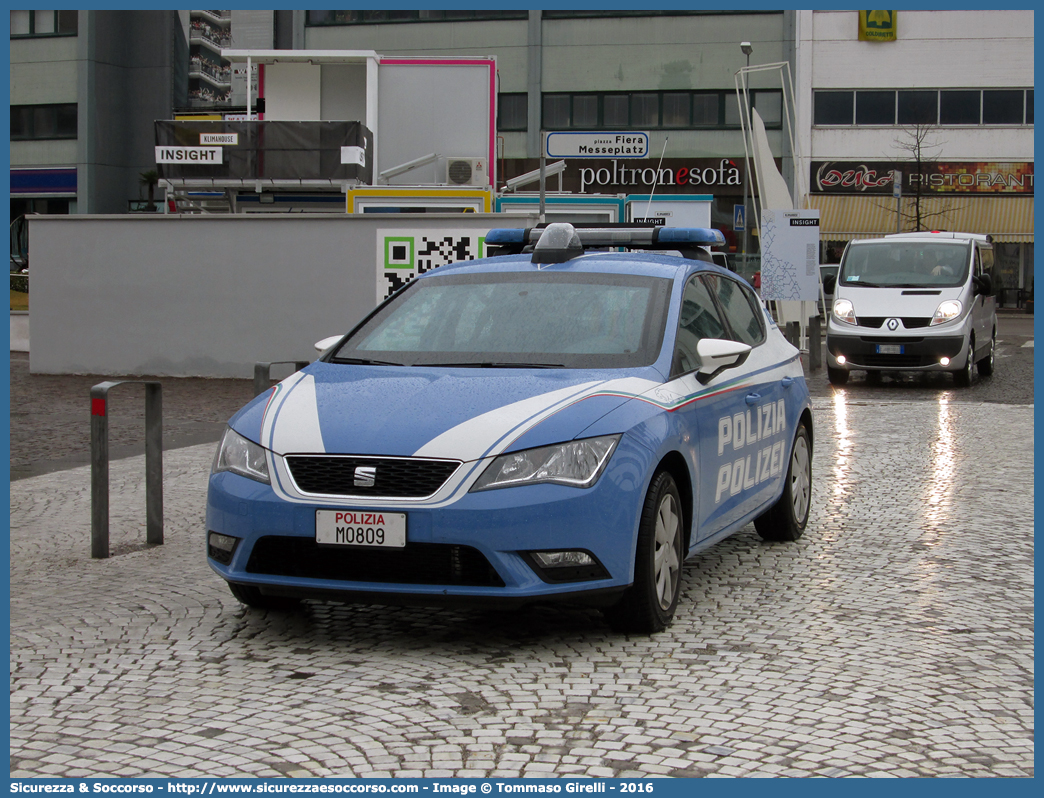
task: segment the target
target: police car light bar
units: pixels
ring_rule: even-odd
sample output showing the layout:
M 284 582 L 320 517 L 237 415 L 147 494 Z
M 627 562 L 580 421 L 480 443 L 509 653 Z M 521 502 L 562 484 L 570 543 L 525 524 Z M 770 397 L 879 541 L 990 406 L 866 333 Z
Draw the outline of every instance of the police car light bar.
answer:
M 530 246 L 543 251 L 542 257 L 549 256 L 552 251 L 562 250 L 559 256 L 569 253 L 567 259 L 577 256 L 577 238 L 581 248 L 616 247 L 646 250 L 676 250 L 699 246 L 723 246 L 726 242 L 722 231 L 706 228 L 674 228 L 624 224 L 588 226 L 565 223 L 553 223 L 545 226 L 523 229 L 499 228 L 490 230 L 485 237 L 486 245 L 500 247 L 509 252 L 518 254 Z

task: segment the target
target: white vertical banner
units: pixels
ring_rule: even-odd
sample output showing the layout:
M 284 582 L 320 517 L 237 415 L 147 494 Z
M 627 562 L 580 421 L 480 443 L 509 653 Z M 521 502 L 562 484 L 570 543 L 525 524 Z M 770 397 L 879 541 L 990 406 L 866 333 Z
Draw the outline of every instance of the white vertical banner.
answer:
M 764 209 L 761 214 L 760 238 L 761 248 L 761 295 L 764 300 L 787 301 L 816 301 L 819 297 L 819 280 L 820 210 L 782 210 Z

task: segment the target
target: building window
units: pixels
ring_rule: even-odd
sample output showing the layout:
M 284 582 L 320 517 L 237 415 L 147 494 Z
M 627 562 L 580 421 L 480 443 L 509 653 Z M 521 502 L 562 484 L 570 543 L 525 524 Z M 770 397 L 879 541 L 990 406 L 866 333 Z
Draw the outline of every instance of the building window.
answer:
M 498 131 L 523 131 L 528 129 L 528 95 L 524 93 L 506 93 L 498 95 Z
M 938 121 L 938 91 L 930 90 L 898 91 L 898 125 L 935 125 Z
M 1024 119 L 1024 92 L 1016 90 L 998 90 L 994 91 L 986 90 L 983 94 L 983 124 L 1002 125 L 1013 125 L 1022 124 Z
M 618 92 L 598 94 L 543 94 L 542 128 L 546 130 L 631 128 L 636 129 L 727 129 L 740 127 L 739 104 L 734 90 L 694 92 Z M 778 90 L 759 90 L 752 93 L 752 101 L 769 129 L 780 129 L 782 117 L 782 93 Z
M 720 93 L 697 93 L 693 95 L 693 127 L 717 127 L 721 124 L 722 112 L 722 99 Z
M 546 93 L 543 97 L 543 128 L 551 130 L 566 128 L 570 127 L 570 96 L 565 94 L 554 95 Z
M 895 125 L 896 115 L 895 100 L 896 96 L 896 91 L 856 91 L 856 125 Z
M 949 90 L 940 91 L 940 125 L 979 125 L 981 121 L 981 91 Z
M 852 125 L 854 120 L 854 93 L 850 91 L 816 91 L 814 95 L 814 125 Z
M 604 98 L 604 110 L 602 124 L 601 126 L 610 127 L 626 127 L 629 123 L 629 95 L 618 94 L 616 95 L 606 95 Z
M 767 129 L 782 128 L 782 92 L 771 90 L 753 91 L 753 104 Z
M 10 136 L 11 140 L 75 139 L 77 135 L 77 104 L 64 104 L 62 105 L 26 105 L 10 107 L 11 132 Z
M 596 127 L 598 124 L 598 113 L 599 99 L 597 94 L 589 95 L 573 95 L 572 100 L 572 125 L 575 127 Z
M 497 11 L 489 10 L 459 10 L 453 11 L 423 10 L 417 11 L 395 10 L 368 11 L 364 10 L 307 10 L 306 15 L 306 26 L 312 27 L 374 24 L 485 20 L 523 20 L 528 18 L 528 12 L 524 10 Z
M 31 37 L 74 36 L 78 31 L 78 13 L 74 10 L 47 10 L 19 11 L 11 10 L 10 14 L 11 38 Z
M 691 126 L 692 95 L 688 93 L 668 93 L 663 95 L 663 109 L 662 126 L 666 128 L 682 128 Z
M 915 90 L 879 90 L 815 91 L 813 97 L 813 118 L 815 126 L 852 125 L 884 126 L 921 124 L 994 126 L 1007 125 L 1033 125 L 1033 89 L 919 89 Z

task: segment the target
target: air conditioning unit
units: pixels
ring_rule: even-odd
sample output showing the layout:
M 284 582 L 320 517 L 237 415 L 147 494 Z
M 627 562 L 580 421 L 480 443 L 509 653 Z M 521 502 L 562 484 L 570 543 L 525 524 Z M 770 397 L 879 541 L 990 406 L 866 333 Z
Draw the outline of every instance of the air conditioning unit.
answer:
M 483 158 L 447 157 L 445 163 L 445 181 L 448 185 L 471 186 L 489 186 L 487 161 Z

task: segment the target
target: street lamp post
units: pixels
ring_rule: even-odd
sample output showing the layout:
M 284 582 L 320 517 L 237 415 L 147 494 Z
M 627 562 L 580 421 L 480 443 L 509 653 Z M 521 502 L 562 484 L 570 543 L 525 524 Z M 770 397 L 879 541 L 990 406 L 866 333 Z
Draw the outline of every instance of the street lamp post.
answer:
M 743 202 L 744 227 L 743 231 L 742 256 L 744 278 L 748 278 L 748 238 L 750 226 L 750 220 L 748 212 L 747 201 L 749 190 L 749 162 L 745 158 Z M 750 57 L 753 49 L 750 42 L 746 41 L 740 43 L 741 52 L 746 56 L 746 66 L 749 71 Z M 747 85 L 748 73 L 743 74 L 744 97 L 748 96 Z M 740 113 L 744 113 L 744 109 L 740 107 Z

